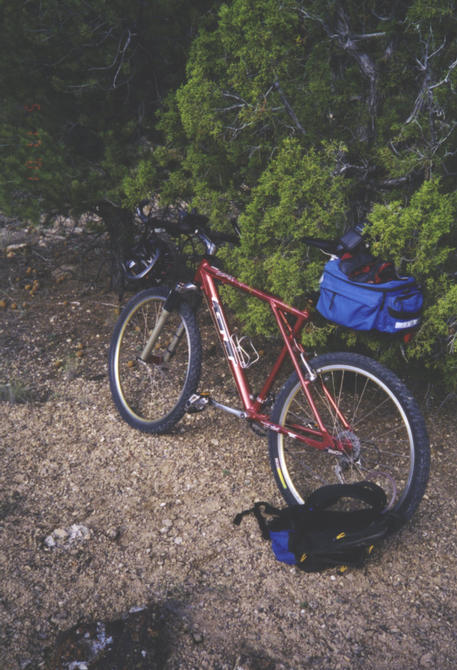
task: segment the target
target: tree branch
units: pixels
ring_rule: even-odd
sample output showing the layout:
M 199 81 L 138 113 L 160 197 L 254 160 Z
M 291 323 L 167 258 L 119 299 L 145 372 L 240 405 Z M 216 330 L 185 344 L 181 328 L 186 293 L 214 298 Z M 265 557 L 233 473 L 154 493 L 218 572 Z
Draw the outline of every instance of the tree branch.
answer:
M 304 135 L 307 135 L 304 129 L 301 125 L 296 114 L 293 109 L 286 97 L 280 86 L 279 81 L 275 81 L 274 87 L 277 91 L 283 103 L 286 110 L 293 122 L 296 128 L 300 132 Z
M 430 90 L 432 90 L 441 86 L 445 84 L 449 83 L 449 78 L 451 73 L 457 66 L 457 58 L 449 67 L 446 76 L 439 82 L 430 86 Z
M 377 107 L 377 73 L 375 65 L 373 61 L 367 53 L 360 50 L 355 42 L 365 39 L 377 38 L 385 36 L 384 32 L 356 34 L 351 32 L 350 29 L 347 15 L 342 5 L 337 2 L 337 15 L 336 26 L 331 26 L 319 17 L 310 13 L 302 7 L 298 8 L 300 12 L 305 19 L 316 21 L 321 25 L 329 38 L 334 41 L 355 60 L 361 72 L 367 79 L 369 83 L 368 108 L 371 121 L 371 126 L 368 131 L 368 138 L 373 137 L 375 130 L 375 126 Z
M 136 35 L 134 33 L 132 34 L 128 29 L 128 34 L 126 40 L 122 49 L 120 52 L 120 60 L 119 65 L 116 72 L 113 80 L 112 87 L 114 89 L 117 87 L 116 82 L 122 66 L 124 62 L 126 53 L 131 41 L 132 35 Z
M 405 126 L 416 120 L 423 109 L 425 105 L 428 101 L 429 115 L 433 112 L 434 100 L 432 91 L 441 86 L 449 83 L 451 73 L 457 66 L 457 58 L 449 66 L 446 75 L 439 82 L 432 83 L 432 74 L 431 60 L 445 47 L 445 41 L 436 49 L 431 53 L 429 53 L 430 43 L 432 36 L 431 32 L 426 41 L 421 40 L 424 45 L 424 54 L 422 59 L 415 58 L 419 68 L 424 74 L 421 86 L 417 96 L 411 113 L 405 122 Z

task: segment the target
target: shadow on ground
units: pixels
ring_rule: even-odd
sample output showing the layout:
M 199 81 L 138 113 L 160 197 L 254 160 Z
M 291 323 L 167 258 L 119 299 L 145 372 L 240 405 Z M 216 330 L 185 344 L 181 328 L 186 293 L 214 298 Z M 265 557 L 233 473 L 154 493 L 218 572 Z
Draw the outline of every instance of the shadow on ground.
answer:
M 169 656 L 171 643 L 168 624 L 170 613 L 170 606 L 151 605 L 139 611 L 132 611 L 111 621 L 102 621 L 82 623 L 60 633 L 53 647 L 45 652 L 45 661 L 47 670 L 59 670 L 66 667 L 72 670 L 109 670 L 139 669 L 152 670 L 163 668 Z

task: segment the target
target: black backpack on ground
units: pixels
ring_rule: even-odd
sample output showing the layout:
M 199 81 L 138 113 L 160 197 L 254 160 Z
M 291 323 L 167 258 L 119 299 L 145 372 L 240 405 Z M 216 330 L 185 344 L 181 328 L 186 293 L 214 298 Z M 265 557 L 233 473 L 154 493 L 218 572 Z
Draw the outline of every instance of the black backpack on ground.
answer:
M 333 567 L 345 568 L 362 566 L 372 550 L 375 543 L 402 525 L 402 520 L 399 515 L 386 509 L 386 495 L 382 488 L 372 482 L 366 481 L 353 484 L 331 485 L 320 488 L 310 495 L 305 504 L 279 509 L 263 502 L 255 503 L 254 507 L 238 514 L 234 521 L 236 525 L 240 524 L 243 517 L 249 514 L 255 514 L 264 538 L 271 540 L 276 559 L 295 566 L 306 572 L 314 572 Z M 343 510 L 328 509 L 344 499 L 360 502 L 359 509 Z

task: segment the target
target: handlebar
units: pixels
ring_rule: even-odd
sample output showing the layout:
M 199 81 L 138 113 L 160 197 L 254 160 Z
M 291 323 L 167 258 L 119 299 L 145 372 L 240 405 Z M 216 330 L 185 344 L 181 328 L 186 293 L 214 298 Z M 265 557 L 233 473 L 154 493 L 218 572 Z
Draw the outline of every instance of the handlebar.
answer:
M 315 247 L 320 249 L 325 252 L 330 254 L 337 255 L 338 244 L 338 240 L 331 240 L 327 239 L 306 237 L 300 238 L 307 244 Z
M 190 213 L 185 212 L 181 213 L 177 221 L 170 221 L 159 219 L 143 213 L 143 207 L 150 202 L 145 200 L 139 203 L 136 211 L 141 221 L 145 224 L 153 224 L 155 229 L 166 231 L 169 235 L 177 237 L 182 234 L 190 236 L 195 236 L 205 245 L 207 253 L 212 255 L 216 252 L 216 244 L 227 243 L 238 245 L 240 242 L 239 234 L 235 235 L 225 233 L 213 230 L 208 226 L 209 220 L 206 216 L 199 214 L 194 211 Z
M 327 253 L 341 257 L 344 253 L 352 251 L 358 247 L 363 243 L 362 230 L 363 232 L 363 225 L 358 225 L 346 231 L 339 239 L 335 240 L 307 237 L 303 237 L 302 239 L 305 243 L 318 248 Z
M 209 228 L 209 219 L 193 210 L 192 212 L 181 212 L 177 221 L 169 221 L 160 219 L 144 214 L 143 207 L 151 201 L 144 200 L 139 203 L 136 212 L 143 224 L 154 224 L 154 229 L 165 231 L 170 235 L 177 237 L 182 234 L 196 237 L 205 245 L 207 254 L 214 255 L 217 244 L 227 243 L 235 245 L 240 245 L 240 233 L 238 227 L 234 223 L 235 235 L 213 230 Z M 359 224 L 344 233 L 339 239 L 330 239 L 316 238 L 305 236 L 301 238 L 306 244 L 316 247 L 326 253 L 340 257 L 345 253 L 352 251 L 363 244 L 363 224 Z

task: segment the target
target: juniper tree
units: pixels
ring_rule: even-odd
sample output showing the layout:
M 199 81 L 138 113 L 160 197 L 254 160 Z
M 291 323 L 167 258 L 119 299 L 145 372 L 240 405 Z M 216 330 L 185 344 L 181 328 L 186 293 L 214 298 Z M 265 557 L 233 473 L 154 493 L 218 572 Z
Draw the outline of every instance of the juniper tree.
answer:
M 452 320 L 457 313 L 453 287 L 457 240 L 454 195 L 457 160 L 457 38 L 456 2 L 450 1 L 399 0 L 390 4 L 380 0 L 233 0 L 222 5 L 194 39 L 187 64 L 187 80 L 171 98 L 159 124 L 165 139 L 151 158 L 157 171 L 151 183 L 167 201 L 182 196 L 223 225 L 232 212 L 239 212 L 243 236 L 241 249 L 230 256 L 234 267 L 243 277 L 304 304 L 307 289 L 317 288 L 322 261 L 299 241 L 304 234 L 336 235 L 352 224 L 368 221 L 378 253 L 387 255 L 394 249 L 401 271 L 417 273 L 425 283 L 427 304 L 424 324 L 411 351 L 421 359 L 437 347 L 435 332 L 449 339 L 448 360 L 454 360 Z M 312 328 L 305 338 L 309 345 L 329 341 L 332 328 Z M 263 314 L 248 306 L 244 318 L 259 330 L 269 330 Z M 377 356 L 387 349 L 371 336 L 362 344 L 376 348 Z M 409 218 L 416 214 L 416 233 Z M 348 335 L 349 344 L 354 344 L 354 335 Z
M 116 0 L 2 0 L 0 7 L 2 38 L 0 42 L 0 124 L 1 150 L 0 211 L 34 220 L 59 214 L 79 214 L 90 211 L 101 216 L 110 234 L 115 258 L 119 256 L 128 237 L 131 220 L 130 202 L 126 203 L 124 181 L 156 140 L 155 114 L 169 91 L 182 81 L 188 45 L 196 29 L 198 17 L 214 4 L 208 0 L 191 3 L 181 0 L 137 0 L 127 3 Z

